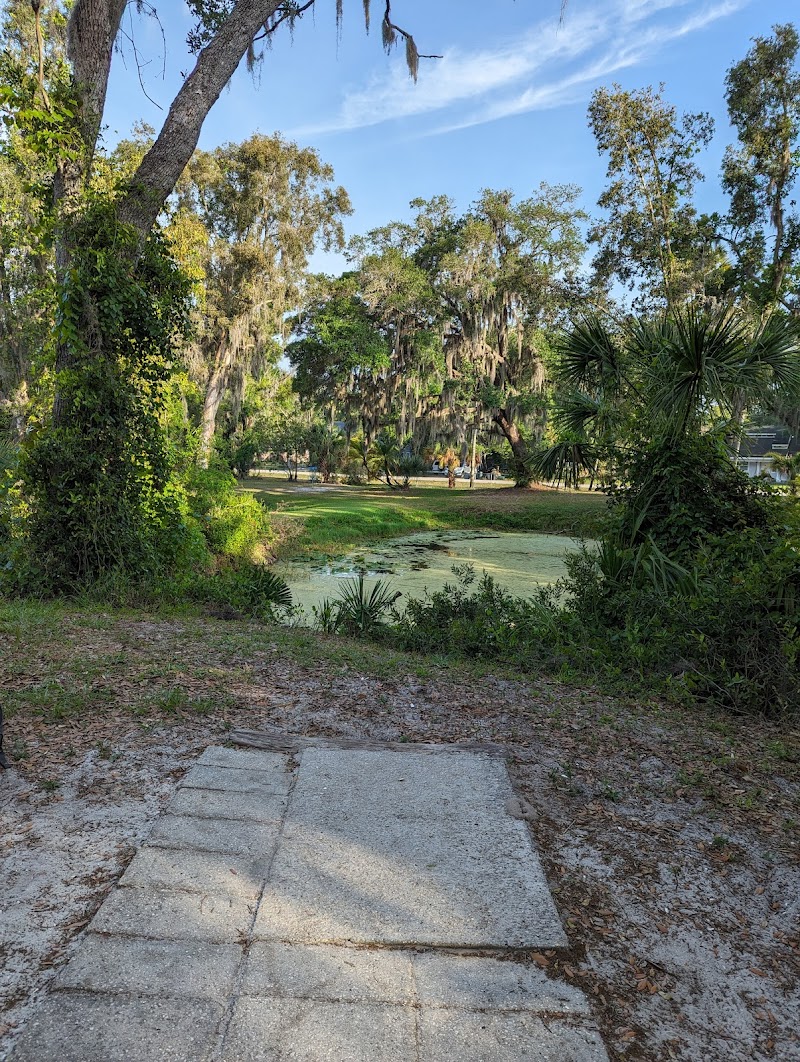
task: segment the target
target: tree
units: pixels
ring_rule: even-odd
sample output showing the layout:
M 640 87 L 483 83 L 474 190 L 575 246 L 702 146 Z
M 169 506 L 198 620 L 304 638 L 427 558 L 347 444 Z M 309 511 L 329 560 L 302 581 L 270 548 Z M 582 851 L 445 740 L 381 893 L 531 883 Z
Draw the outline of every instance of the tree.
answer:
M 751 402 L 766 401 L 776 386 L 795 390 L 800 384 L 800 339 L 795 322 L 776 314 L 765 320 L 753 319 L 732 306 L 719 306 L 709 311 L 690 304 L 653 319 L 632 318 L 615 324 L 590 314 L 562 336 L 553 373 L 559 390 L 555 420 L 562 437 L 537 459 L 543 478 L 576 480 L 581 468 L 592 469 L 600 459 L 610 465 L 612 486 L 629 478 L 631 464 L 650 463 L 656 471 L 664 454 L 688 452 L 687 465 L 692 465 L 692 453 L 714 451 L 712 466 L 720 467 L 717 457 L 736 422 L 741 395 Z M 641 528 L 653 520 L 654 498 L 664 498 L 672 485 L 655 474 L 646 480 L 653 496 L 642 495 Z M 702 504 L 703 498 L 690 496 L 693 491 L 706 496 L 714 488 L 687 475 L 687 504 Z
M 31 372 L 34 361 L 41 368 L 42 352 L 48 348 L 55 300 L 53 259 L 48 206 L 50 171 L 37 148 L 53 130 L 28 128 L 24 131 L 10 123 L 0 141 L 0 424 L 6 417 L 15 437 L 23 434 L 31 386 Z M 48 87 L 58 97 L 58 82 L 63 72 L 66 19 L 56 3 L 46 0 L 42 4 L 8 3 L 3 13 L 1 36 L 5 45 L 0 56 L 0 109 L 25 100 L 34 105 L 49 97 Z M 37 43 L 37 27 L 40 33 L 41 52 Z
M 347 455 L 348 445 L 346 438 L 337 429 L 333 429 L 326 423 L 319 421 L 312 425 L 308 433 L 307 440 L 310 462 L 315 465 L 324 483 L 329 483 L 336 473 L 342 466 Z
M 606 282 L 616 278 L 638 291 L 645 304 L 673 306 L 693 291 L 705 292 L 708 279 L 720 263 L 701 231 L 692 201 L 695 184 L 704 178 L 693 160 L 714 134 L 711 116 L 701 113 L 678 116 L 676 109 L 663 99 L 663 88 L 626 91 L 616 84 L 610 89 L 596 89 L 589 106 L 589 122 L 600 152 L 608 156 L 608 185 L 597 203 L 608 215 L 591 229 L 588 239 L 599 246 L 593 266 L 599 279 Z
M 775 25 L 772 38 L 756 38 L 746 57 L 729 69 L 726 79 L 726 98 L 730 119 L 738 135 L 738 144 L 727 148 L 722 167 L 722 186 L 730 197 L 730 208 L 725 219 L 715 218 L 722 240 L 731 249 L 735 262 L 733 281 L 739 293 L 748 295 L 760 309 L 781 305 L 794 314 L 800 314 L 796 288 L 800 271 L 800 217 L 795 204 L 800 163 L 800 72 L 796 66 L 800 40 L 793 25 Z
M 196 341 L 201 362 L 207 367 L 206 393 L 202 412 L 199 455 L 201 464 L 208 464 L 219 406 L 226 389 L 233 388 L 234 405 L 240 404 L 247 373 L 259 373 L 265 362 L 279 353 L 274 337 L 285 332 L 285 317 L 299 301 L 308 257 L 319 238 L 327 250 L 344 242 L 340 217 L 351 210 L 345 189 L 331 187 L 333 168 L 322 163 L 317 152 L 286 142 L 281 137 L 256 135 L 239 145 L 229 144 L 210 153 L 197 153 L 180 185 L 179 210 L 197 216 L 207 234 L 201 319 Z
M 286 349 L 297 368 L 297 385 L 303 394 L 331 402 L 348 416 L 356 406 L 367 451 L 379 426 L 391 424 L 401 439 L 411 434 L 417 451 L 445 441 L 466 451 L 468 435 L 483 421 L 510 444 L 519 484 L 530 483 L 528 432 L 540 433 L 545 405 L 545 330 L 559 322 L 579 291 L 575 277 L 584 247 L 579 228 L 584 215 L 575 207 L 576 187 L 542 185 L 535 195 L 516 202 L 511 192 L 485 190 L 465 215 L 459 215 L 446 195 L 412 202 L 417 214 L 412 223 L 390 223 L 351 241 L 351 255 L 359 269 L 322 289 L 298 327 L 300 338 Z
M 377 434 L 370 451 L 368 459 L 376 472 L 383 475 L 387 486 L 393 489 L 398 485 L 391 479 L 400 458 L 401 448 L 394 430 L 390 428 L 385 428 Z
M 584 216 L 575 205 L 579 192 L 576 187 L 542 185 L 532 197 L 515 202 L 511 192 L 486 190 L 463 217 L 456 217 L 444 201 L 417 202 L 418 245 L 415 255 L 439 300 L 444 328 L 445 383 L 439 409 L 458 413 L 464 435 L 481 417 L 503 436 L 511 448 L 518 485 L 527 485 L 531 480 L 529 442 L 523 431 L 528 424 L 541 431 L 545 376 L 543 356 L 546 349 L 544 330 L 557 324 L 578 291 L 575 278 L 584 247 L 579 228 Z
M 800 315 L 797 289 L 800 278 L 800 215 L 796 208 L 797 181 L 800 174 L 800 73 L 796 67 L 800 40 L 793 25 L 774 26 L 772 38 L 756 38 L 748 55 L 729 69 L 726 79 L 726 97 L 731 123 L 738 132 L 738 144 L 727 148 L 722 167 L 722 186 L 731 198 L 727 216 L 714 215 L 709 220 L 719 241 L 728 249 L 734 261 L 728 285 L 736 296 L 749 300 L 760 313 L 768 314 L 777 311 Z M 800 430 L 800 403 L 797 395 L 775 390 L 766 407 L 796 433 Z
M 268 45 L 282 24 L 291 25 L 318 2 L 309 0 L 301 4 L 291 0 L 190 0 L 188 5 L 196 21 L 188 39 L 198 59 L 172 103 L 162 129 L 137 170 L 126 194 L 121 199 L 116 210 L 121 221 L 132 225 L 140 234 L 148 233 L 195 151 L 204 119 L 244 57 L 252 64 L 257 61 L 256 48 Z M 77 0 L 70 14 L 67 30 L 67 54 L 71 69 L 84 155 L 78 160 L 59 160 L 56 190 L 57 198 L 76 196 L 89 173 L 96 148 L 105 102 L 112 54 L 127 0 Z M 412 36 L 392 21 L 391 3 L 386 3 L 382 24 L 382 40 L 388 51 L 402 38 L 410 71 L 416 77 L 420 55 Z M 337 19 L 342 15 L 342 0 L 336 0 Z M 365 15 L 369 19 L 370 4 L 364 3 Z
M 0 424 L 6 421 L 15 435 L 21 438 L 27 405 L 32 363 L 47 344 L 54 300 L 52 258 L 37 235 L 42 221 L 42 204 L 25 172 L 25 150 L 13 134 L 0 145 Z
M 277 31 L 316 6 L 316 0 L 191 0 L 189 7 L 197 21 L 189 39 L 198 58 L 173 101 L 160 132 L 130 178 L 106 190 L 102 202 L 89 194 L 96 165 L 111 62 L 127 0 L 74 0 L 66 27 L 66 64 L 47 85 L 40 4 L 33 5 L 38 57 L 0 98 L 6 123 L 18 131 L 50 171 L 56 224 L 56 273 L 60 288 L 52 411 L 28 448 L 22 467 L 38 550 L 49 557 L 51 583 L 65 585 L 126 561 L 126 550 L 141 554 L 141 544 L 130 529 L 147 526 L 146 509 L 167 487 L 163 474 L 155 475 L 161 396 L 186 292 L 169 273 L 164 245 L 153 232 L 158 217 L 194 152 L 205 117 L 243 58 L 257 60 L 256 49 L 270 42 Z M 387 50 L 402 39 L 410 71 L 416 77 L 420 57 L 412 36 L 392 22 L 391 3 L 385 3 L 382 37 Z M 86 462 L 87 446 L 101 420 L 109 429 L 94 461 Z M 70 559 L 70 543 L 75 535 L 82 541 L 79 563 Z M 136 407 L 139 426 L 128 432 L 128 417 Z M 148 455 L 143 474 L 142 447 Z
M 296 371 L 295 388 L 300 396 L 329 411 L 331 421 L 338 415 L 344 419 L 350 436 L 359 430 L 367 452 L 387 411 L 385 383 L 392 361 L 390 341 L 373 316 L 358 289 L 358 278 L 351 273 L 335 280 L 318 278 L 307 304 L 294 324 L 295 339 L 287 345 L 286 353 Z

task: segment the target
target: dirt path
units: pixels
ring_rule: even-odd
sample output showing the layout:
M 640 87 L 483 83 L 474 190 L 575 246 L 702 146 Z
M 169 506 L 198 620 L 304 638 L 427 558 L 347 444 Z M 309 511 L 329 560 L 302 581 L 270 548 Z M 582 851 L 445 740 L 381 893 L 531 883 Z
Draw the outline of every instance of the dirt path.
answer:
M 6 739 L 17 768 L 0 779 L 0 880 L 4 881 L 0 981 L 0 1058 L 93 913 L 124 868 L 190 762 L 204 746 L 223 741 L 228 728 L 273 725 L 298 733 L 405 741 L 494 741 L 506 746 L 509 765 L 569 938 L 570 950 L 536 953 L 540 967 L 586 991 L 613 1059 L 800 1060 L 798 812 L 798 733 L 712 715 L 693 720 L 678 711 L 605 697 L 554 682 L 521 680 L 473 671 L 434 673 L 428 662 L 380 655 L 361 647 L 242 624 L 57 614 L 38 624 L 0 623 L 0 691 L 9 712 Z

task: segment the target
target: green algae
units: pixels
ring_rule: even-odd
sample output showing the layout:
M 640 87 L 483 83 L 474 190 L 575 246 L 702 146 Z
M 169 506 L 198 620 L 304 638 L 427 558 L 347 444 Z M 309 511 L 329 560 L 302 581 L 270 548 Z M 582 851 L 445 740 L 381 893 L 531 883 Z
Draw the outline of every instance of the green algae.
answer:
M 289 583 L 294 602 L 308 614 L 326 598 L 335 598 L 344 580 L 355 577 L 363 571 L 368 588 L 378 579 L 389 581 L 392 587 L 402 593 L 401 601 L 424 596 L 426 591 L 433 592 L 454 581 L 453 565 L 471 564 L 479 577 L 485 571 L 502 587 L 521 597 L 532 597 L 539 587 L 552 583 L 565 574 L 564 556 L 579 547 L 578 540 L 565 536 L 547 534 L 453 530 L 415 533 L 384 541 L 369 549 L 359 549 L 333 561 L 324 558 L 278 563 L 272 569 Z

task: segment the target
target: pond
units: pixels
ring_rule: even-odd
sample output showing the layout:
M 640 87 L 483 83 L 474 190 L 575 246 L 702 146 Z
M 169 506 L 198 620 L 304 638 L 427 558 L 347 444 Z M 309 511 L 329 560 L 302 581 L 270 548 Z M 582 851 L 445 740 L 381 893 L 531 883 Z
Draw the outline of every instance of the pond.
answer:
M 336 598 L 343 580 L 355 578 L 363 570 L 369 588 L 377 579 L 386 580 L 404 595 L 397 605 L 411 597 L 422 598 L 425 592 L 439 590 L 447 582 L 454 583 L 453 566 L 468 563 L 474 566 L 478 578 L 486 570 L 500 585 L 521 597 L 532 596 L 540 586 L 554 582 L 565 573 L 564 555 L 579 548 L 579 541 L 570 537 L 545 534 L 457 530 L 416 533 L 384 541 L 372 547 L 355 551 L 335 560 L 283 562 L 275 565 L 272 570 L 286 580 L 292 592 L 294 603 L 301 606 L 311 617 L 311 609 L 327 598 Z

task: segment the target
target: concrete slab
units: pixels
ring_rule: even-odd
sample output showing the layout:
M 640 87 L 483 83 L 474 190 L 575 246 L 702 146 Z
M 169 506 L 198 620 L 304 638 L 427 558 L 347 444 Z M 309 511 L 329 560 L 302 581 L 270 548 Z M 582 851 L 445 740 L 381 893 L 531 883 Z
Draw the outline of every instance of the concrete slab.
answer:
M 166 814 L 157 820 L 148 839 L 149 845 L 169 848 L 213 852 L 231 855 L 244 853 L 256 855 L 265 862 L 271 859 L 278 841 L 279 821 L 263 822 L 243 820 L 220 819 Z
M 368 814 L 363 821 L 353 818 L 330 828 L 332 832 L 304 829 L 295 822 L 286 827 L 257 916 L 255 934 L 260 939 L 292 940 L 313 943 L 344 941 L 400 945 L 538 948 L 564 946 L 566 939 L 542 873 L 521 822 L 498 818 L 497 830 L 471 828 L 449 820 L 424 823 L 396 819 L 377 824 Z
M 148 846 L 139 851 L 120 880 L 121 887 L 177 890 L 208 894 L 230 895 L 246 901 L 255 901 L 260 894 L 269 863 L 266 859 L 251 860 L 242 854 L 233 857 L 227 854 L 201 852 Z
M 583 994 L 570 986 L 550 979 L 538 967 L 518 962 L 482 957 L 430 952 L 413 955 L 414 980 L 417 998 L 422 1005 L 473 1010 L 523 1010 L 537 1013 L 589 1015 L 589 1007 Z
M 222 1062 L 345 1062 L 418 1062 L 415 1039 L 415 1012 L 409 1008 L 377 1004 L 309 1002 L 304 1000 L 287 1000 L 242 998 L 237 1004 L 222 1053 Z
M 56 987 L 98 992 L 214 1000 L 223 1004 L 233 990 L 235 973 L 243 953 L 241 945 L 211 944 L 199 941 L 171 941 L 98 935 L 89 932 L 77 953 L 57 977 Z
M 293 776 L 288 754 L 207 749 L 126 872 L 119 887 L 100 908 L 81 947 L 21 1040 L 12 1062 L 253 1062 L 257 1060 L 361 1062 L 501 1062 L 524 1059 L 559 1062 L 605 1062 L 606 1056 L 581 993 L 551 981 L 535 966 L 431 950 L 437 946 L 543 948 L 567 943 L 526 827 L 505 810 L 512 792 L 503 761 L 483 753 L 308 747 Z
M 394 751 L 308 749 L 302 754 L 299 774 L 286 816 L 284 831 L 255 927 L 257 938 L 323 943 L 336 941 L 481 947 L 492 946 L 541 948 L 566 945 L 566 939 L 525 824 L 511 817 L 504 808 L 512 793 L 505 765 L 494 757 L 467 753 L 401 753 Z
M 422 1062 L 520 1062 L 524 1059 L 539 1062 L 607 1062 L 607 1055 L 597 1032 L 574 1027 L 550 1018 L 546 1021 L 527 1013 L 508 1013 L 474 1012 L 439 1009 L 422 1009 L 419 1022 L 419 1057 Z
M 286 795 L 290 787 L 291 777 L 287 772 L 267 771 L 245 768 L 236 769 L 228 767 L 197 765 L 188 772 L 181 783 L 181 787 L 224 791 L 228 792 L 262 794 L 275 794 Z
M 179 789 L 167 809 L 171 814 L 210 818 L 266 822 L 279 822 L 285 810 L 287 801 L 286 796 L 272 792 L 260 794 L 218 791 L 187 787 Z
M 451 816 L 465 822 L 475 816 L 480 820 L 496 815 L 513 793 L 503 760 L 484 754 L 452 752 L 444 745 L 439 752 L 326 749 L 308 749 L 302 753 L 302 767 L 292 797 L 293 817 L 307 823 L 341 820 L 369 815 L 379 818 L 398 816 L 425 819 Z
M 12 1057 L 15 1062 L 150 1062 L 158 1058 L 159 1062 L 205 1062 L 209 1059 L 216 1029 L 224 1011 L 217 1003 L 201 1000 L 178 1000 L 77 993 L 55 992 L 43 1002 L 23 1032 Z
M 289 762 L 286 754 L 260 751 L 255 751 L 219 746 L 209 746 L 196 761 L 199 766 L 211 766 L 238 769 L 256 770 L 278 779 L 286 775 L 290 772 Z
M 324 1001 L 413 1003 L 415 998 L 411 959 L 408 953 L 391 950 L 370 950 L 339 947 L 256 942 L 249 948 L 240 991 L 245 995 L 314 999 Z
M 252 919 L 253 906 L 238 898 L 229 896 L 125 888 L 112 893 L 99 910 L 91 924 L 94 932 L 172 940 L 201 940 L 217 943 L 238 943 L 247 935 Z

